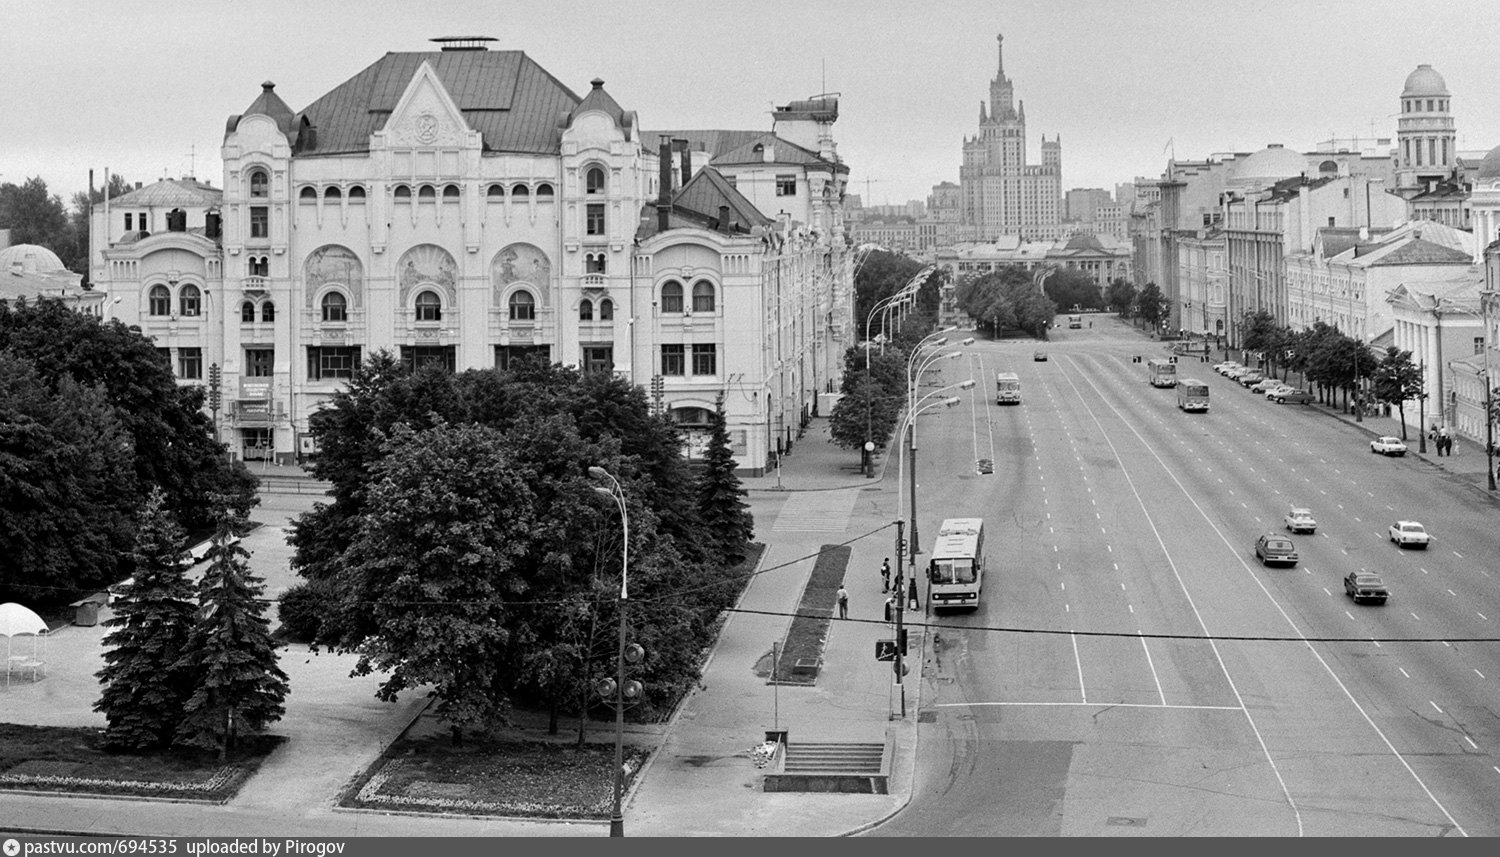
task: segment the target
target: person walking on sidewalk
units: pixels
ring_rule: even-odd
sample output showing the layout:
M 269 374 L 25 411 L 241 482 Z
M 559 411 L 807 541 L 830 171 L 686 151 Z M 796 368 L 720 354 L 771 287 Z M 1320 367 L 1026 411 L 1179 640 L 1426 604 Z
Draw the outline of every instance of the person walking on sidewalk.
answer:
M 914 610 L 920 609 L 917 583 L 914 575 L 909 582 L 908 598 L 909 602 L 909 609 Z
M 891 571 L 888 557 L 886 557 L 883 562 L 880 572 L 882 580 L 882 593 L 888 592 L 890 588 L 890 579 Z
M 848 619 L 848 593 L 844 586 L 841 584 L 837 592 L 837 601 L 840 619 Z
M 1451 457 L 1453 450 L 1453 439 L 1446 425 L 1439 429 L 1439 444 L 1443 454 Z

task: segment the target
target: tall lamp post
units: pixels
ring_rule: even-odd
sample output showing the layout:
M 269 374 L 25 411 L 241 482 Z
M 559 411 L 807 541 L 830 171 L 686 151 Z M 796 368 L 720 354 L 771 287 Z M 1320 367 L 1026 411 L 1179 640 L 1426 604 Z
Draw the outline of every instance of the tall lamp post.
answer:
M 873 397 L 871 387 L 870 329 L 875 315 L 893 303 L 905 298 L 904 290 L 877 301 L 867 316 L 864 344 L 866 392 L 868 396 L 866 404 L 866 423 L 865 444 L 862 449 L 864 457 L 864 469 L 866 478 L 873 478 L 873 436 L 872 415 Z
M 933 337 L 946 333 L 956 328 L 950 327 L 936 332 L 918 343 L 907 363 L 908 405 L 907 410 L 909 415 L 915 408 L 917 403 L 916 387 L 922 373 L 931 362 L 938 359 L 950 359 L 957 358 L 961 352 L 954 351 L 943 354 L 932 354 L 922 359 L 921 363 L 917 365 L 915 375 L 912 368 L 920 356 L 921 349 L 928 343 L 940 347 L 948 342 L 945 335 L 931 343 L 926 342 Z M 914 521 L 909 537 L 910 544 L 915 547 L 918 535 Z M 966 346 L 973 344 L 975 340 L 972 336 L 960 341 L 959 345 Z M 912 441 L 914 444 L 915 425 L 912 426 Z M 913 479 L 912 491 L 914 498 L 915 484 Z
M 626 612 L 628 604 L 628 515 L 623 488 L 615 477 L 602 467 L 590 466 L 587 473 L 597 480 L 608 480 L 610 487 L 594 486 L 595 492 L 614 499 L 620 512 L 622 525 L 622 559 L 621 582 L 618 603 L 618 645 L 616 655 L 616 676 L 613 682 L 600 682 L 599 689 L 603 696 L 613 695 L 616 714 L 615 747 L 615 772 L 612 816 L 610 822 L 610 837 L 624 837 L 624 824 L 622 803 L 624 779 L 623 746 L 623 715 L 627 699 L 639 699 L 642 689 L 638 681 L 625 681 L 625 665 L 628 655 L 633 663 L 639 661 L 642 653 L 638 646 L 626 647 Z

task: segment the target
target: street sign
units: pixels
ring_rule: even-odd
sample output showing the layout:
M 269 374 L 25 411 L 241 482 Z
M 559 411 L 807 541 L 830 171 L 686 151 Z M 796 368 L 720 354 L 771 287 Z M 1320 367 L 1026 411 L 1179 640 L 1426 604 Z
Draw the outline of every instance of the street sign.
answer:
M 876 641 L 875 654 L 876 661 L 895 661 L 897 649 L 895 639 L 882 639 Z

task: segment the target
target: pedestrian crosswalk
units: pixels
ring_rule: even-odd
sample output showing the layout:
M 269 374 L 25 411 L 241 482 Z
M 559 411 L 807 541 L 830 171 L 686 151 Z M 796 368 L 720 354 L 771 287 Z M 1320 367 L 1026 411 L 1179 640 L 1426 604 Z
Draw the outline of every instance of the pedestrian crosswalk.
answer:
M 798 492 L 790 495 L 777 516 L 772 530 L 776 532 L 841 532 L 847 529 L 857 494 L 856 488 L 847 490 Z

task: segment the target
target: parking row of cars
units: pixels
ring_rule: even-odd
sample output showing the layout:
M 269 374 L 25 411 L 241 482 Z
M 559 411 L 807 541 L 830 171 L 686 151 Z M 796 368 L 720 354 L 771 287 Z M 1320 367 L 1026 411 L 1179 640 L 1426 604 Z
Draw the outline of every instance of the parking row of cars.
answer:
M 1235 361 L 1225 361 L 1213 366 L 1216 371 L 1254 392 L 1264 395 L 1266 399 L 1281 404 L 1290 403 L 1306 405 L 1312 402 L 1316 399 L 1310 392 L 1292 386 L 1274 377 L 1267 377 L 1258 370 L 1243 366 Z
M 1390 591 L 1379 574 L 1361 570 L 1349 572 L 1344 579 L 1345 594 L 1357 604 L 1363 602 L 1384 604 L 1390 596 Z M 1300 558 L 1294 542 L 1287 536 L 1274 532 L 1261 535 L 1256 541 L 1254 550 L 1257 560 L 1266 566 L 1277 564 L 1295 566 Z M 1426 549 L 1431 541 L 1431 536 L 1420 522 L 1399 519 L 1388 527 L 1388 539 L 1402 549 L 1409 546 Z M 1309 508 L 1293 507 L 1284 516 L 1284 528 L 1294 534 L 1314 534 L 1318 525 Z

